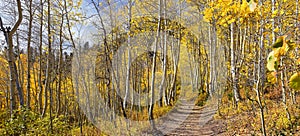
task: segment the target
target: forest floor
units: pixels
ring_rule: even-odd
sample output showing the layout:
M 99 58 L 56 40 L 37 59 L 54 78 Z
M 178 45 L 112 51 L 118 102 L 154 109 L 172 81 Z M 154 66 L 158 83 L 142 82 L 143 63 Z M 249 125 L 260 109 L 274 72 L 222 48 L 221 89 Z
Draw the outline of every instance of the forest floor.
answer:
M 157 124 L 157 129 L 161 132 L 152 135 L 187 135 L 208 136 L 223 135 L 225 134 L 226 126 L 225 122 L 222 120 L 218 120 L 214 119 L 214 115 L 216 114 L 217 108 L 216 104 L 205 104 L 207 105 L 201 107 L 199 106 L 195 106 L 194 103 L 190 103 L 186 100 L 182 100 L 180 104 L 176 107 L 174 108 L 172 112 L 161 120 L 162 124 L 158 125 Z

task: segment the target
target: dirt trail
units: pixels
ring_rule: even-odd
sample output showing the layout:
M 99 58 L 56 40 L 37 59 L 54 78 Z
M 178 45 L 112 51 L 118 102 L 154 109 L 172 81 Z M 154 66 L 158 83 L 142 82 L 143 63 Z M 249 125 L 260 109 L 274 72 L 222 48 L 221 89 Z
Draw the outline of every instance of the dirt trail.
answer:
M 217 110 L 216 104 L 205 105 L 204 107 L 194 106 L 195 105 L 184 100 L 178 106 L 174 108 L 172 112 L 169 113 L 166 117 L 161 120 L 162 124 L 158 125 L 157 124 L 158 131 L 159 129 L 158 133 L 152 135 L 184 135 L 205 136 L 211 136 L 220 135 L 224 132 L 225 126 L 224 128 L 225 125 L 220 121 L 213 120 L 213 117 Z

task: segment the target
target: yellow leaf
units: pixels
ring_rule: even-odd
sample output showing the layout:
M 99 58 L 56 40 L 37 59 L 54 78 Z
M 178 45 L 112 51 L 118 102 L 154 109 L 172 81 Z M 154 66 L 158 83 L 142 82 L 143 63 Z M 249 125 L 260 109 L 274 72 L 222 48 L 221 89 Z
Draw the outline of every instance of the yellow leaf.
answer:
M 275 56 L 275 51 L 273 51 L 269 53 L 267 61 L 267 69 L 270 71 L 276 71 L 276 70 L 278 66 L 277 62 L 277 58 Z
M 287 51 L 288 53 L 289 48 L 287 44 L 286 43 L 282 45 L 284 46 L 275 49 L 274 51 L 274 55 L 276 58 L 280 58 L 282 56 L 286 55 Z
M 282 10 L 280 11 L 280 15 L 282 15 L 286 12 L 283 10 Z
M 278 27 L 273 30 L 273 31 L 277 33 L 279 32 L 279 28 Z
M 240 18 L 240 22 L 243 22 L 245 20 L 242 18 Z
M 272 18 L 276 17 L 278 13 L 278 9 L 276 9 L 272 14 Z
M 300 72 L 293 74 L 290 79 L 289 82 L 289 84 L 291 88 L 296 90 L 300 90 Z
M 267 79 L 270 83 L 275 84 L 277 81 L 277 72 L 273 71 L 275 72 L 272 72 L 267 75 Z

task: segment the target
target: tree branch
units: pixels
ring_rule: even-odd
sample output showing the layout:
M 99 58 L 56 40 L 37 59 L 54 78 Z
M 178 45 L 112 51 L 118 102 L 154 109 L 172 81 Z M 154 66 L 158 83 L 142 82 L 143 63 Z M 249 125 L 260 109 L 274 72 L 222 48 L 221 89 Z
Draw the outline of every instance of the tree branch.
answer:
M 16 23 L 12 29 L 9 34 L 10 38 L 12 35 L 13 34 L 14 34 L 21 23 L 23 18 L 22 9 L 21 5 L 21 1 L 19 0 L 15 0 L 17 1 L 18 13 L 18 19 Z
M 1 16 L 0 19 L 0 31 L 5 31 L 2 20 Z

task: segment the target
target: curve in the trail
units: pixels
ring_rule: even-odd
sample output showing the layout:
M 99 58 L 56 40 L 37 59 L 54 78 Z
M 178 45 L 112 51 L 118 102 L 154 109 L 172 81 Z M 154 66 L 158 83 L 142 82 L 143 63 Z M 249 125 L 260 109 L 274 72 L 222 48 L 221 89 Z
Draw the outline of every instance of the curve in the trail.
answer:
M 106 59 L 108 58 L 103 55 L 107 55 L 106 51 L 109 51 L 109 55 L 113 57 L 111 63 L 112 63 L 110 67 L 115 67 L 114 63 L 118 63 L 124 59 L 115 59 L 114 56 L 123 57 L 122 55 L 117 55 L 124 53 L 128 47 L 127 45 L 123 46 L 121 45 L 125 44 L 129 36 L 134 37 L 140 34 L 144 33 L 155 32 L 158 30 L 158 25 L 159 19 L 155 17 L 151 16 L 143 16 L 139 17 L 134 17 L 131 21 L 130 32 L 127 32 L 126 27 L 126 23 L 119 25 L 111 30 L 111 32 L 107 34 L 106 41 L 101 45 L 105 48 L 99 48 L 97 54 L 96 65 L 111 59 Z M 180 40 L 181 45 L 180 46 L 180 53 L 184 54 L 183 48 L 185 48 L 185 51 L 192 54 L 192 57 L 197 55 L 202 56 L 197 58 L 201 59 L 206 60 L 207 55 L 206 51 L 204 47 L 201 43 L 199 39 L 191 30 L 187 28 L 181 23 L 175 20 L 163 18 L 161 18 L 161 32 L 166 31 L 168 35 L 176 39 Z M 96 73 L 104 75 L 97 75 L 100 77 L 106 77 L 104 70 L 106 69 L 96 69 Z M 205 63 L 200 63 L 201 61 L 199 60 L 199 65 L 204 65 L 200 67 L 204 67 Z M 139 50 L 135 48 L 140 46 L 135 46 L 130 50 Z M 136 56 L 139 54 L 137 53 L 130 57 Z M 183 66 L 189 66 L 188 62 Z M 115 42 L 109 42 L 113 40 Z M 203 68 L 201 71 L 205 71 Z M 102 63 L 105 64 L 107 63 Z
M 215 133 L 211 128 L 204 126 L 210 120 L 211 120 L 217 109 L 212 106 L 207 105 L 201 108 L 197 106 L 194 106 L 194 102 L 182 100 L 181 104 L 174 108 L 175 111 L 170 113 L 162 119 L 163 125 L 157 125 L 158 130 L 161 130 L 164 134 L 161 133 L 157 135 L 211 135 Z M 152 32 L 156 32 L 158 28 L 157 29 L 159 19 L 154 17 L 148 16 L 138 17 L 132 19 L 131 23 L 130 32 L 126 32 L 126 28 L 122 28 L 124 25 L 114 28 L 108 36 L 106 40 L 109 41 L 117 41 L 113 43 L 106 43 L 105 48 L 110 48 L 116 52 L 127 40 L 129 35 L 133 37 L 143 33 Z M 196 55 L 202 55 L 203 60 L 208 56 L 205 56 L 206 52 L 200 41 L 189 29 L 184 27 L 181 23 L 168 19 L 161 18 L 162 25 L 160 30 L 165 31 L 169 34 L 168 35 L 180 40 L 181 44 L 184 45 L 187 50 L 193 50 L 197 49 L 198 51 Z M 101 61 L 101 59 L 97 59 L 97 61 Z M 162 131 L 164 130 L 171 130 L 169 131 Z M 155 133 L 151 135 L 156 135 Z M 104 59 L 104 57 L 101 58 Z

